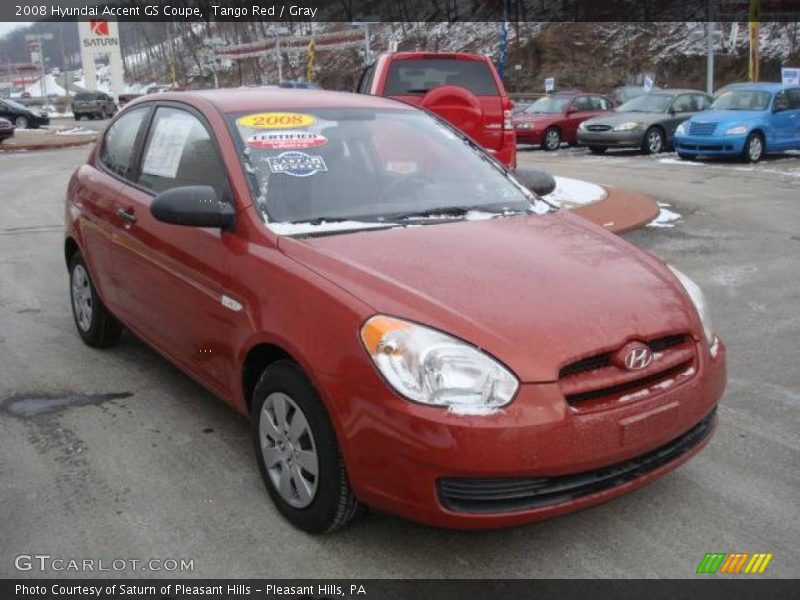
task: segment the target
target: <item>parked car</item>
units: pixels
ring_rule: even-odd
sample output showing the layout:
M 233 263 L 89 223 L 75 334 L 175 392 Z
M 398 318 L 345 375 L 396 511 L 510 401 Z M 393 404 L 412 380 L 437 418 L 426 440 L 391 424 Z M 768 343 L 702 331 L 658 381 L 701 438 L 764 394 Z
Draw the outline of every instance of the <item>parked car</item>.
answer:
M 633 99 L 649 92 L 641 85 L 625 85 L 623 86 L 619 86 L 614 89 L 611 96 L 617 105 L 622 104 Z M 651 92 L 662 90 L 657 86 L 653 86 L 650 89 Z
M 591 118 L 609 113 L 615 105 L 609 98 L 597 94 L 568 92 L 553 94 L 539 99 L 527 107 L 524 112 L 512 117 L 518 143 L 523 143 L 539 145 L 545 150 L 552 151 L 558 149 L 562 142 L 573 144 L 577 143 L 577 129 L 580 123 Z
M 363 71 L 356 92 L 393 98 L 427 109 L 459 128 L 473 138 L 502 163 L 513 169 L 516 165 L 516 140 L 511 119 L 513 105 L 491 60 L 484 55 L 446 52 L 399 52 L 380 54 L 377 61 Z
M 11 121 L 17 129 L 26 129 L 30 128 L 34 129 L 45 125 L 49 125 L 50 121 L 49 116 L 44 111 L 28 107 L 13 100 L 9 99 L 0 99 L 0 117 Z
M 321 89 L 319 85 L 315 82 L 299 81 L 291 81 L 283 80 L 278 85 L 279 88 L 296 89 Z
M 7 139 L 13 137 L 15 129 L 12 122 L 4 118 L 0 118 L 0 143 Z
M 708 108 L 712 102 L 712 98 L 707 94 L 693 90 L 676 89 L 667 91 L 652 92 L 635 98 L 616 108 L 614 114 L 595 118 L 585 121 L 578 127 L 578 142 L 589 147 L 590 152 L 601 154 L 610 148 L 640 148 L 642 152 L 650 154 L 659 153 L 672 145 L 674 132 L 678 125 L 695 114 Z
M 680 125 L 676 130 L 675 143 L 677 154 L 684 159 L 693 159 L 699 156 L 738 156 L 749 162 L 758 162 L 766 153 L 777 152 L 800 148 L 800 87 L 773 83 L 754 83 L 732 87 L 720 94 L 708 111 L 694 116 Z
M 266 488 L 278 510 L 293 524 L 308 531 L 332 531 L 371 507 L 434 525 L 461 528 L 493 528 L 538 520 L 595 505 L 640 487 L 682 464 L 708 443 L 715 426 L 715 409 L 725 386 L 725 349 L 714 333 L 702 292 L 688 277 L 644 251 L 584 219 L 543 202 L 461 131 L 416 108 L 390 99 L 322 91 L 238 89 L 173 93 L 134 100 L 115 118 L 67 185 L 65 253 L 74 319 L 80 337 L 90 346 L 109 346 L 118 339 L 123 325 L 251 420 L 256 457 Z
M 109 95 L 102 92 L 94 91 L 77 93 L 72 102 L 72 110 L 75 120 L 88 119 L 107 119 L 114 115 L 117 111 L 117 106 L 113 98 Z

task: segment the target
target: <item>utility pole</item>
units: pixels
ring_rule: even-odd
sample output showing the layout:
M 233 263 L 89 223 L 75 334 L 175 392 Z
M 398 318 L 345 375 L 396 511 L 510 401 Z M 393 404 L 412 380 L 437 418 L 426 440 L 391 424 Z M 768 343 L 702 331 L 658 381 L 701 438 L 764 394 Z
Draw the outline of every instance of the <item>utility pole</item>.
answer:
M 706 83 L 707 93 L 711 95 L 714 91 L 714 47 L 715 23 L 710 21 L 707 24 L 707 74 Z
M 52 40 L 54 36 L 50 33 L 45 33 L 41 34 L 28 34 L 24 37 L 26 41 L 32 42 L 38 46 L 37 56 L 40 69 L 40 85 L 41 95 L 43 103 L 46 101 L 45 65 L 43 42 L 47 40 Z

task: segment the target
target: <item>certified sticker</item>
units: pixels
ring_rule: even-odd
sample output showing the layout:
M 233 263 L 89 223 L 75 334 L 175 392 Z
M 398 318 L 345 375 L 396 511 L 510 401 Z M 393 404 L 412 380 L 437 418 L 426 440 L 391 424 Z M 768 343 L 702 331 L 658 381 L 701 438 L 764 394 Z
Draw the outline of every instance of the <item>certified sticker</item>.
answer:
M 275 157 L 270 157 L 267 159 L 271 172 L 278 174 L 284 174 L 299 177 L 305 177 L 313 175 L 319 172 L 326 172 L 327 168 L 323 159 L 321 156 L 312 156 L 302 152 L 294 151 L 284 152 Z
M 268 113 L 261 113 L 249 115 L 242 117 L 237 120 L 237 126 L 261 129 L 287 129 L 307 127 L 312 125 L 316 122 L 316 118 L 310 115 L 297 113 L 279 112 L 272 112 Z
M 327 143 L 327 138 L 323 135 L 308 131 L 271 131 L 252 135 L 247 141 L 247 145 L 256 148 L 280 150 L 291 150 L 312 148 L 321 146 Z

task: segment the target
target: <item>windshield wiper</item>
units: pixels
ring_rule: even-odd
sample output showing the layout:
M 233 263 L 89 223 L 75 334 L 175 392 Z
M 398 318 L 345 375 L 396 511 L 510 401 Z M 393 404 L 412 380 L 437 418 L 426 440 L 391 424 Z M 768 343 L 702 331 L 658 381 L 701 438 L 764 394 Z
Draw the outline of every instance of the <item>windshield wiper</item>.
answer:
M 473 206 L 459 206 L 441 207 L 388 215 L 384 216 L 388 219 L 397 220 L 406 220 L 421 219 L 440 216 L 445 218 L 452 217 L 454 218 L 463 217 L 470 213 L 475 212 L 491 213 L 496 215 L 515 214 L 526 214 L 528 211 L 517 209 L 510 209 L 503 207 L 498 207 L 491 205 L 477 205 Z

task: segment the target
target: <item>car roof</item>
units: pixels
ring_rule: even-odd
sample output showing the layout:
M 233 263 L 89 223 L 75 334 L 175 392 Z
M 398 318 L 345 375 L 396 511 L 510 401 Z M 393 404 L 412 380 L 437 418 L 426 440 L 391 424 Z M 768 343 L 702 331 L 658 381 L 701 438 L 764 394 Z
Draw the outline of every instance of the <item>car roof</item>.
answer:
M 670 88 L 668 89 L 659 89 L 648 93 L 648 94 L 669 95 L 675 96 L 676 95 L 688 93 L 705 95 L 708 96 L 706 92 L 700 90 L 680 88 Z
M 226 89 L 193 90 L 146 95 L 130 104 L 161 100 L 188 101 L 204 101 L 213 104 L 220 112 L 227 113 L 249 111 L 290 110 L 294 111 L 317 108 L 351 108 L 416 110 L 409 105 L 392 99 L 369 95 L 313 89 L 279 88 L 275 89 L 255 88 L 230 88 Z
M 722 91 L 735 89 L 738 90 L 766 91 L 773 92 L 779 91 L 787 87 L 793 87 L 791 86 L 787 86 L 781 83 L 773 82 L 752 82 L 748 83 L 735 83 L 724 86 L 716 91 Z
M 447 51 L 440 52 L 426 51 L 403 51 L 401 52 L 388 53 L 385 55 L 395 59 L 403 60 L 426 59 L 450 59 L 471 60 L 488 61 L 486 55 L 471 53 Z

